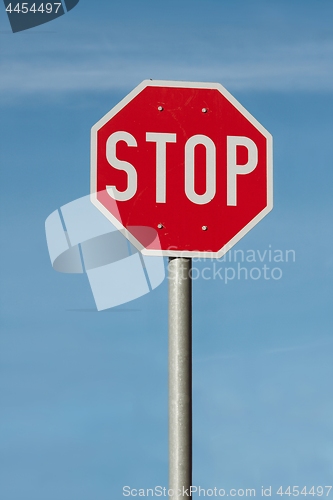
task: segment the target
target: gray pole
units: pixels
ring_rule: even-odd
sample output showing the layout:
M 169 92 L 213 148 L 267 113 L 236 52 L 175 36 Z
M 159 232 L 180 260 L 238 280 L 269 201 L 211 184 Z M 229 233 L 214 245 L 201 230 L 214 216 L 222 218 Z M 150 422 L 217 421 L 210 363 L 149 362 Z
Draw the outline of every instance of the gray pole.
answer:
M 174 491 L 174 496 L 169 496 L 174 500 L 181 491 L 180 497 L 189 498 L 190 488 L 192 481 L 192 301 L 191 278 L 191 258 L 169 258 L 169 390 L 169 489 Z M 187 490 L 187 494 L 183 494 L 183 490 Z

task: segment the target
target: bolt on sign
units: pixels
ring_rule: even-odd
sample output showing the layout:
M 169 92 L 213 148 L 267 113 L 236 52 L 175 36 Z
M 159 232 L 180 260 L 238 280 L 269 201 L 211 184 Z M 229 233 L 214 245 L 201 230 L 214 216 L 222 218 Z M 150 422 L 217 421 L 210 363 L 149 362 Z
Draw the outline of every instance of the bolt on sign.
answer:
M 206 83 L 145 80 L 93 126 L 91 137 L 91 199 L 95 206 L 119 229 L 123 232 L 133 245 L 147 255 L 155 255 L 193 257 L 221 257 L 267 214 L 273 207 L 272 168 L 272 136 L 223 86 L 217 83 Z M 157 238 L 148 237 L 140 228 L 147 228 L 156 232 Z

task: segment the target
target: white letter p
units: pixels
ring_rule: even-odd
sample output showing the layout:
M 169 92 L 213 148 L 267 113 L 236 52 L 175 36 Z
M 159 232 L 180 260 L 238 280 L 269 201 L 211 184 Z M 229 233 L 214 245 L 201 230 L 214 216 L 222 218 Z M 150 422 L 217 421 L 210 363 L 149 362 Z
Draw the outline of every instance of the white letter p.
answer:
M 258 150 L 256 145 L 250 138 L 239 136 L 227 136 L 227 206 L 237 206 L 237 175 L 251 173 L 256 168 L 258 160 Z M 248 151 L 248 160 L 246 164 L 242 165 L 237 165 L 237 146 L 245 146 Z

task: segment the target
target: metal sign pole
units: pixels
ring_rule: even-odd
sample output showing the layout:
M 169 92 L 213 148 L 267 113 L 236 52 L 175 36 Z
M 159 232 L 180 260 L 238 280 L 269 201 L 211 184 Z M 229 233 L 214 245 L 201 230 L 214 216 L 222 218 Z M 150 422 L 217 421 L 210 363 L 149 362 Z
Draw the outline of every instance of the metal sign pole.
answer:
M 189 495 L 192 482 L 192 305 L 191 258 L 169 258 L 168 276 L 169 280 L 169 481 L 170 499 L 177 497 L 192 498 Z

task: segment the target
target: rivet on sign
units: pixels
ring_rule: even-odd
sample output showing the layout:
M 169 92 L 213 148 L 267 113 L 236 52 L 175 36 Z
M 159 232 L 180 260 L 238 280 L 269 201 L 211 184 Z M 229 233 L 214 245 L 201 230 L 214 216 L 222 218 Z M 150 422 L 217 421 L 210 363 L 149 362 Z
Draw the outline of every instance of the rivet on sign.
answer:
M 160 223 L 156 226 L 160 229 L 162 229 L 164 227 L 163 224 Z
M 162 106 L 158 106 L 158 110 L 161 111 L 163 111 L 164 108 Z
M 208 109 L 207 111 L 207 108 L 202 108 L 202 112 L 205 113 L 207 113 Z
M 208 229 L 208 226 L 202 226 L 202 230 L 205 231 L 209 230 Z

